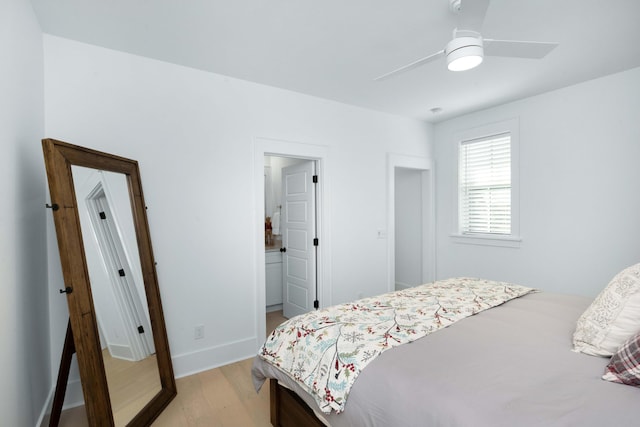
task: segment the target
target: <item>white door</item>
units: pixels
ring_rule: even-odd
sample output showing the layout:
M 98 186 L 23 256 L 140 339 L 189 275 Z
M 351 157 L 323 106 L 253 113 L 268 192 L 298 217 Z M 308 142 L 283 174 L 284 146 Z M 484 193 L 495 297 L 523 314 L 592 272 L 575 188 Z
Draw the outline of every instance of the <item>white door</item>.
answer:
M 316 297 L 316 247 L 314 243 L 316 226 L 315 187 L 313 180 L 315 172 L 315 161 L 306 161 L 282 169 L 282 199 L 283 205 L 281 221 L 283 244 L 283 316 L 288 318 L 308 312 L 313 308 Z

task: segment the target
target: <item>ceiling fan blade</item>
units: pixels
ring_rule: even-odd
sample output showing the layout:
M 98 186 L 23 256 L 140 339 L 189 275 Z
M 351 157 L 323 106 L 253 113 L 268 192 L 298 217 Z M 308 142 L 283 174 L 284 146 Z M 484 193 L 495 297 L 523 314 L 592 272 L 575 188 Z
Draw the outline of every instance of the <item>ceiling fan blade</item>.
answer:
M 494 56 L 539 59 L 544 57 L 556 47 L 557 47 L 559 43 L 547 42 L 519 41 L 484 39 L 484 51 L 485 55 Z
M 481 30 L 490 1 L 491 0 L 460 0 L 460 7 L 458 13 L 458 30 L 472 30 L 478 32 Z
M 380 81 L 401 73 L 412 69 L 432 61 L 444 55 L 444 49 L 437 52 L 426 57 L 424 57 L 404 66 L 394 70 L 382 75 L 375 78 L 374 81 Z

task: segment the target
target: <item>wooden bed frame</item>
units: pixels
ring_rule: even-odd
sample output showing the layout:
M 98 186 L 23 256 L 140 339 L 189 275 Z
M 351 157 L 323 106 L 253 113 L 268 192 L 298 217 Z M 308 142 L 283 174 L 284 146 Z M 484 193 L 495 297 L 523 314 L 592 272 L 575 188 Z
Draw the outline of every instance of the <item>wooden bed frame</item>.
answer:
M 272 426 L 277 427 L 327 427 L 315 415 L 312 409 L 309 408 L 303 400 L 292 391 L 282 386 L 274 379 L 270 379 L 270 419 Z

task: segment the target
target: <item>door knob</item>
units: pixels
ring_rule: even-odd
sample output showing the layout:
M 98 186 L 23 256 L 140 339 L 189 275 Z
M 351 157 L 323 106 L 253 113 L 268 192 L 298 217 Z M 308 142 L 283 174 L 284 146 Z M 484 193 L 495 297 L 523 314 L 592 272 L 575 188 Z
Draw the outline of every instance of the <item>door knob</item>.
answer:
M 281 249 L 280 247 L 280 252 L 286 252 L 286 247 L 282 247 Z

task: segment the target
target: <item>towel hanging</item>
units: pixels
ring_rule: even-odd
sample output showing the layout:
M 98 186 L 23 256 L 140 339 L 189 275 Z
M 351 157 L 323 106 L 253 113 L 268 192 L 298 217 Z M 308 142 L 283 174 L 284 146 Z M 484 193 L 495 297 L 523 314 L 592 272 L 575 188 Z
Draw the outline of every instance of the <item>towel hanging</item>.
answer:
M 281 216 L 279 211 L 275 211 L 277 212 L 274 212 L 272 218 L 271 217 L 272 233 L 274 235 L 280 235 L 280 216 Z

